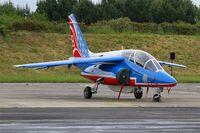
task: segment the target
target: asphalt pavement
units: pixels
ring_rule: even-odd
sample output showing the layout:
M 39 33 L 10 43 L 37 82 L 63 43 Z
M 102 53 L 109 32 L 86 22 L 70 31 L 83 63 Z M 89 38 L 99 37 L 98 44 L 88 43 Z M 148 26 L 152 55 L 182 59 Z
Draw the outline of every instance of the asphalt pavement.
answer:
M 165 108 L 161 107 L 157 108 L 151 108 L 147 107 L 143 108 L 126 108 L 128 107 L 120 108 L 98 108 L 93 108 L 5 108 L 0 110 L 0 132 L 13 132 L 17 133 L 28 132 L 64 132 L 78 132 L 82 133 L 95 132 L 142 132 L 188 132 L 193 132 L 200 133 L 200 108 L 188 108 L 184 107 L 180 108 Z
M 83 89 L 87 84 L 54 84 L 44 83 L 40 84 L 22 83 L 20 84 L 0 84 L 0 133 L 12 132 L 15 133 L 21 133 L 25 132 L 32 133 L 42 132 L 41 133 L 49 132 L 53 133 L 72 132 L 84 133 L 95 132 L 117 133 L 126 132 L 130 133 L 135 132 L 143 133 L 150 132 L 191 132 L 200 133 L 200 84 L 180 84 L 168 94 L 166 89 L 162 95 L 162 100 L 159 104 L 152 101 L 152 97 L 155 92 L 152 88 L 147 96 L 145 93 L 143 99 L 139 100 L 134 99 L 133 94 L 129 94 L 123 93 L 120 101 L 117 101 L 117 95 L 118 93 L 110 91 L 105 85 L 100 87 L 98 94 L 94 95 L 92 99 L 88 100 L 83 98 L 82 93 Z

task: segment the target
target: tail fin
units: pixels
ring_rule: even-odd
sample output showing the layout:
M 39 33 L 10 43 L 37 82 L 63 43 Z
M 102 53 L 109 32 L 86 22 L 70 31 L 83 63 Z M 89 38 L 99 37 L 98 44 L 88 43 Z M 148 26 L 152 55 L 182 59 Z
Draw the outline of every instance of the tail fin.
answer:
M 88 47 L 83 36 L 78 24 L 76 20 L 74 15 L 72 13 L 69 17 L 68 15 L 68 22 L 70 26 L 70 34 L 72 42 L 72 48 L 74 57 L 82 57 L 86 58 L 89 57 L 89 52 Z

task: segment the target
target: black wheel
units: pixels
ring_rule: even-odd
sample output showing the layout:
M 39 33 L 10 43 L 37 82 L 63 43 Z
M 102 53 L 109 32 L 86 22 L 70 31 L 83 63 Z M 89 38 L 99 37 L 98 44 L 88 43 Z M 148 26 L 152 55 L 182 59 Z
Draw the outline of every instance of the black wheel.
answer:
M 134 93 L 135 98 L 137 99 L 141 99 L 143 95 L 143 91 L 141 90 L 136 90 Z
M 92 95 L 91 87 L 87 86 L 84 90 L 84 98 L 89 99 L 91 99 Z
M 161 100 L 161 96 L 159 94 L 155 94 L 153 97 L 153 101 L 156 102 L 160 102 Z

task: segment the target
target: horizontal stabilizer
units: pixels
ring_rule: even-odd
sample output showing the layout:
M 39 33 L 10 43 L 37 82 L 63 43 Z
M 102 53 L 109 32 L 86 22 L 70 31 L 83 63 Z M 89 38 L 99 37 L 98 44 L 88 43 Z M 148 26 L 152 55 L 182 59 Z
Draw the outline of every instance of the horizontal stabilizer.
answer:
M 186 68 L 186 66 L 181 64 L 171 63 L 170 62 L 158 61 L 160 65 L 165 65 L 171 67 L 175 67 Z

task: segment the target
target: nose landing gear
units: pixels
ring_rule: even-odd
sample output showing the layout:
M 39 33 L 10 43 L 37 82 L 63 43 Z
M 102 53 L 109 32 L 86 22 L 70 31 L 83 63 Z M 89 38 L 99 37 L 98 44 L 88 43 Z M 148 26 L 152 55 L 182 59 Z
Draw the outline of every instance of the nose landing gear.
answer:
M 159 87 L 157 90 L 157 95 L 156 93 L 153 97 L 153 101 L 156 102 L 160 102 L 161 100 L 161 92 L 163 92 L 163 87 Z
M 156 93 L 153 97 L 153 101 L 156 102 L 160 102 L 161 100 L 161 95 L 157 94 Z

